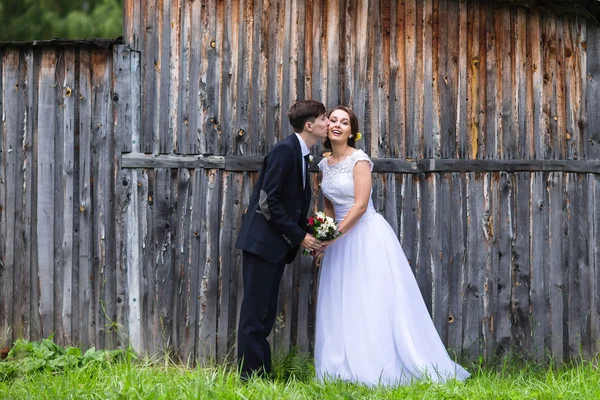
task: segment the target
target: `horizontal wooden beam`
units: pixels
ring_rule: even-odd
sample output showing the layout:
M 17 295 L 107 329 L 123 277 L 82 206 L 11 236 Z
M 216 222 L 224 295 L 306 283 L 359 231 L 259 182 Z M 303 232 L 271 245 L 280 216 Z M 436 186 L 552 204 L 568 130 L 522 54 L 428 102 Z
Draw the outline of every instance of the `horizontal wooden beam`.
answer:
M 374 166 L 374 172 L 408 173 L 457 172 L 493 172 L 497 171 L 516 172 L 561 172 L 584 173 L 600 173 L 600 160 L 514 160 L 492 159 L 420 159 L 416 160 L 391 158 L 373 158 Z M 122 168 L 180 168 L 223 169 L 229 171 L 258 171 L 261 167 L 264 156 L 209 156 L 199 155 L 195 156 L 187 155 L 157 155 L 138 153 L 123 153 L 122 158 Z M 314 172 L 318 171 L 317 163 L 322 159 L 316 156 L 310 170 Z

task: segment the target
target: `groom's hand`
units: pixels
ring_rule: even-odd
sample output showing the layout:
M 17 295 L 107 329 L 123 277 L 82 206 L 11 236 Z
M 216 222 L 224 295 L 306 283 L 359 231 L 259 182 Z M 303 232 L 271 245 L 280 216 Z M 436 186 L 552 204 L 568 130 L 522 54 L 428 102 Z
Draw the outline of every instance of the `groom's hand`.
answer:
M 322 246 L 320 241 L 315 238 L 312 234 L 306 234 L 305 238 L 303 239 L 301 243 L 300 243 L 302 247 L 311 252 L 316 252 L 321 250 Z

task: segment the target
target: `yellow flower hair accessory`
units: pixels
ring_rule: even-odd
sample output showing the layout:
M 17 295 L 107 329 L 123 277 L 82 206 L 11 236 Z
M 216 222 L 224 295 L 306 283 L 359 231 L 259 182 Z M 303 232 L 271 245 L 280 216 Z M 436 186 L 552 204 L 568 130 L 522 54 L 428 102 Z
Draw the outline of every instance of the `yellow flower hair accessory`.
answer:
M 359 141 L 360 139 L 361 141 L 362 136 L 361 132 L 357 132 L 355 136 L 355 142 Z

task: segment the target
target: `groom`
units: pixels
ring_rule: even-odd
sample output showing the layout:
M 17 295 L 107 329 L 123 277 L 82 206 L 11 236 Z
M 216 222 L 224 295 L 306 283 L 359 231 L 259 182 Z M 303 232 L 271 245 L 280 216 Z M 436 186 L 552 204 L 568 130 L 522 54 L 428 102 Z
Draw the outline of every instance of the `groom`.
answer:
M 271 367 L 271 352 L 267 339 L 275 322 L 279 288 L 285 265 L 293 261 L 300 246 L 317 251 L 322 248 L 307 226 L 307 216 L 310 205 L 311 193 L 308 177 L 308 158 L 310 147 L 326 137 L 329 123 L 324 105 L 314 100 L 303 100 L 295 103 L 288 112 L 288 118 L 295 132 L 276 144 L 264 160 L 237 238 L 236 247 L 243 250 L 243 276 L 244 296 L 241 307 L 238 331 L 238 359 L 242 378 L 246 379 L 254 373 L 269 374 Z

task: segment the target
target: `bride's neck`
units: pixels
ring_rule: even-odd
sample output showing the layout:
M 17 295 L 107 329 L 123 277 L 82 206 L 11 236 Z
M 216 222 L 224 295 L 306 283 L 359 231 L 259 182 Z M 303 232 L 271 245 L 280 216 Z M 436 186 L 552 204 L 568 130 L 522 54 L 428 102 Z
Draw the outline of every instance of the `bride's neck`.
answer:
M 341 144 L 339 145 L 332 145 L 332 156 L 336 159 L 338 160 L 346 156 L 349 151 L 349 145 L 345 144 Z

